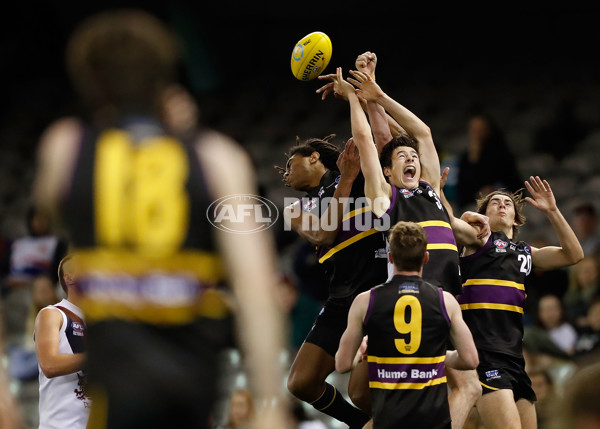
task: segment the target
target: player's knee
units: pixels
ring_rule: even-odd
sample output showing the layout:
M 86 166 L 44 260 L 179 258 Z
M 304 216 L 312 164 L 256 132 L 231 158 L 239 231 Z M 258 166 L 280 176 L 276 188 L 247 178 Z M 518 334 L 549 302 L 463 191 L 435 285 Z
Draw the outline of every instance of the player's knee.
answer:
M 359 387 L 349 385 L 348 390 L 348 395 L 354 405 L 370 415 L 371 412 L 371 399 L 369 389 L 357 388 Z
M 469 377 L 467 382 L 465 384 L 464 388 L 468 396 L 475 401 L 482 396 L 482 387 L 480 382 L 478 378 Z
M 315 400 L 315 385 L 314 381 L 305 375 L 297 372 L 292 372 L 289 376 L 287 382 L 287 388 L 290 393 L 297 398 L 303 401 L 308 402 Z

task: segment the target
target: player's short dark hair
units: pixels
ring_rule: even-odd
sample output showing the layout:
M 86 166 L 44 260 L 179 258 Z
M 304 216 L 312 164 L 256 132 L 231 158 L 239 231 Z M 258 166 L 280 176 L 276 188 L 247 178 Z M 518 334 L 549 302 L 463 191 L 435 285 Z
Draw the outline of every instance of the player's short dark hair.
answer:
M 66 255 L 60 262 L 58 268 L 58 277 L 61 287 L 66 294 L 68 294 L 68 288 L 64 278 L 64 264 L 68 261 L 72 259 L 72 255 Z
M 410 222 L 400 221 L 390 229 L 388 238 L 393 261 L 396 268 L 403 271 L 419 271 L 423 265 L 425 255 L 427 248 L 427 237 L 423 228 L 416 223 Z
M 68 44 L 66 58 L 68 72 L 75 87 L 88 105 L 94 110 L 109 107 L 120 109 L 131 109 L 152 110 L 158 108 L 158 101 L 163 89 L 174 80 L 179 55 L 175 39 L 170 30 L 157 18 L 142 10 L 130 9 L 121 9 L 98 13 L 84 20 L 73 33 Z
M 319 155 L 319 159 L 324 166 L 329 170 L 334 171 L 338 171 L 337 161 L 342 151 L 339 147 L 329 141 L 335 136 L 335 134 L 331 134 L 322 138 L 310 138 L 302 142 L 298 136 L 296 138 L 296 144 L 290 148 L 289 153 L 285 153 L 286 160 L 297 154 L 303 157 L 309 157 L 312 153 L 317 152 Z M 281 174 L 285 173 L 285 168 L 279 166 L 275 166 L 276 170 Z
M 407 135 L 402 135 L 394 137 L 387 143 L 383 147 L 380 154 L 380 161 L 382 168 L 392 166 L 392 154 L 396 148 L 404 146 L 414 149 L 418 154 L 419 150 L 419 146 L 418 141 L 411 137 Z
M 523 212 L 524 203 L 523 192 L 523 188 L 513 193 L 504 189 L 500 189 L 492 192 L 476 200 L 477 207 L 476 211 L 481 214 L 485 215 L 489 203 L 494 195 L 501 195 L 509 197 L 512 201 L 514 206 L 516 226 L 513 226 L 513 239 L 517 237 L 519 231 L 519 227 L 525 224 L 526 218 Z

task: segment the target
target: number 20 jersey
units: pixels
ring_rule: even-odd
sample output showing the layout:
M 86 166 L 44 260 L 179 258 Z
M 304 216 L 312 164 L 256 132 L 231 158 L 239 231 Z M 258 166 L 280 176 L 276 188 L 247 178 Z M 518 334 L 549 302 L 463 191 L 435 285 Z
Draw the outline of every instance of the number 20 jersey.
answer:
M 473 254 L 459 258 L 463 282 L 462 293 L 457 298 L 462 310 L 464 319 L 473 334 L 475 344 L 478 349 L 522 357 L 523 317 L 526 294 L 524 283 L 526 276 L 531 272 L 531 247 L 525 242 L 512 243 L 503 232 L 493 232 L 483 247 Z

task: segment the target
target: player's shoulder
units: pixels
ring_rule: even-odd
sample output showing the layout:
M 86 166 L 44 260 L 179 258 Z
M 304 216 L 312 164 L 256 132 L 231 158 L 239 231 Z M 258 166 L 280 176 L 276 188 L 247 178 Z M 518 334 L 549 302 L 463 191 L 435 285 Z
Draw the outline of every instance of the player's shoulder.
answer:
M 49 305 L 39 310 L 37 317 L 38 322 L 47 323 L 62 323 L 63 313 L 60 309 L 52 305 Z
M 53 146 L 63 146 L 78 140 L 83 132 L 84 127 L 82 121 L 74 117 L 64 117 L 54 121 L 48 125 L 41 136 L 42 144 L 50 144 Z

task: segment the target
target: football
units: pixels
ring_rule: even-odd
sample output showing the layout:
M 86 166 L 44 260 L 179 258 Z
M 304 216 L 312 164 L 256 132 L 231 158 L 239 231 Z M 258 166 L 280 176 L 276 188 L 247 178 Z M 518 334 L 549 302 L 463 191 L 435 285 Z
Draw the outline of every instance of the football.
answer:
M 332 44 L 330 39 L 325 33 L 316 31 L 309 34 L 304 37 L 297 42 L 292 52 L 291 59 L 291 69 L 293 74 L 298 80 L 305 81 L 312 80 L 322 73 L 327 66 L 331 58 L 332 52 Z

